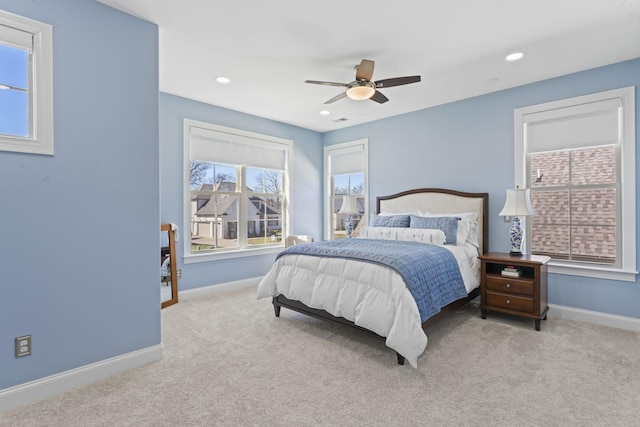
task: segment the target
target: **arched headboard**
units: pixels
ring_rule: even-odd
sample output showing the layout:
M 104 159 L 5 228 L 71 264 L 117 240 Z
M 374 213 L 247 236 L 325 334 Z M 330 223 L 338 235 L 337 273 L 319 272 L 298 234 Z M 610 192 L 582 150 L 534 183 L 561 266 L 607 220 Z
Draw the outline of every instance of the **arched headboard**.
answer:
M 471 193 L 439 188 L 423 188 L 404 191 L 393 195 L 376 197 L 376 213 L 409 213 L 419 211 L 441 214 L 446 213 L 456 213 L 473 212 L 477 213 L 479 226 L 478 235 L 479 251 L 482 255 L 488 252 L 488 193 Z

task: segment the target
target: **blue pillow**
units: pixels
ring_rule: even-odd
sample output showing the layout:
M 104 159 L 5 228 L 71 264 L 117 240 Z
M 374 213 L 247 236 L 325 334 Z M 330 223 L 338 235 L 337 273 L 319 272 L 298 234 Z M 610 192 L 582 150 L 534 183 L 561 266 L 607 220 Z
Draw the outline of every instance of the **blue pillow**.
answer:
M 410 224 L 410 219 L 409 215 L 377 215 L 372 217 L 370 222 L 370 226 L 375 227 L 402 227 L 407 228 Z
M 458 223 L 461 218 L 459 217 L 424 217 L 412 215 L 410 217 L 410 228 L 433 229 L 437 229 L 442 230 L 445 234 L 445 244 L 449 244 L 456 245 L 457 241 L 457 233 Z

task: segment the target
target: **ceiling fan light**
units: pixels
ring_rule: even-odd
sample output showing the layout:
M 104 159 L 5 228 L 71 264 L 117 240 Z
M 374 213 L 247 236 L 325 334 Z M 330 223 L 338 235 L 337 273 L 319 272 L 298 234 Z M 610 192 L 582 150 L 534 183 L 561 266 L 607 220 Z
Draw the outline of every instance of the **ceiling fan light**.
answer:
M 350 87 L 345 91 L 348 97 L 354 100 L 363 100 L 371 98 L 375 92 L 375 88 L 369 85 L 363 85 L 361 86 L 354 86 Z

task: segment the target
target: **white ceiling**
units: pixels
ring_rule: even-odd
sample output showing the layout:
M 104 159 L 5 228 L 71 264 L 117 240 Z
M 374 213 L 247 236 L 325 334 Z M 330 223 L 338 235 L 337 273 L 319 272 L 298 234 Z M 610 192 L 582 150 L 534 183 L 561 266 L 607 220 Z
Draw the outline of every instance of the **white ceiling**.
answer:
M 327 0 L 320 2 L 297 0 L 180 0 L 98 0 L 103 3 L 159 25 L 160 91 L 322 132 L 354 125 L 600 66 L 640 57 L 640 0 L 411 0 L 375 1 Z M 322 103 L 340 93 L 340 87 L 305 84 L 306 79 L 350 83 L 355 77 L 354 67 L 363 59 L 375 60 L 374 80 L 421 74 L 422 82 L 380 90 L 391 100 L 383 104 L 346 98 L 329 105 Z M 503 57 L 514 50 L 526 53 L 520 61 L 509 63 Z M 214 80 L 218 76 L 230 77 L 231 83 L 222 86 Z M 331 112 L 326 117 L 318 114 L 324 109 Z

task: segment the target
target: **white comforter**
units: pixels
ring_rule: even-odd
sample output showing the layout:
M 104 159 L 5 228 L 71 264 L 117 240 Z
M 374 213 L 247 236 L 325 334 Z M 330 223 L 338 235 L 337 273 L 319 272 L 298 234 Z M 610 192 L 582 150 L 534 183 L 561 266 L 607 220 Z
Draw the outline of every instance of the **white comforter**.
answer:
M 423 329 L 417 305 L 401 276 L 392 269 L 366 262 L 304 255 L 288 255 L 279 258 L 258 285 L 258 299 L 276 296 L 281 294 L 290 299 L 297 300 L 310 307 L 324 310 L 333 315 L 347 319 L 386 338 L 386 345 L 400 354 L 416 369 L 417 359 L 425 350 L 427 343 L 427 338 Z M 467 292 L 479 286 L 479 263 L 477 250 L 473 245 L 460 246 L 444 245 L 453 253 L 459 264 Z

